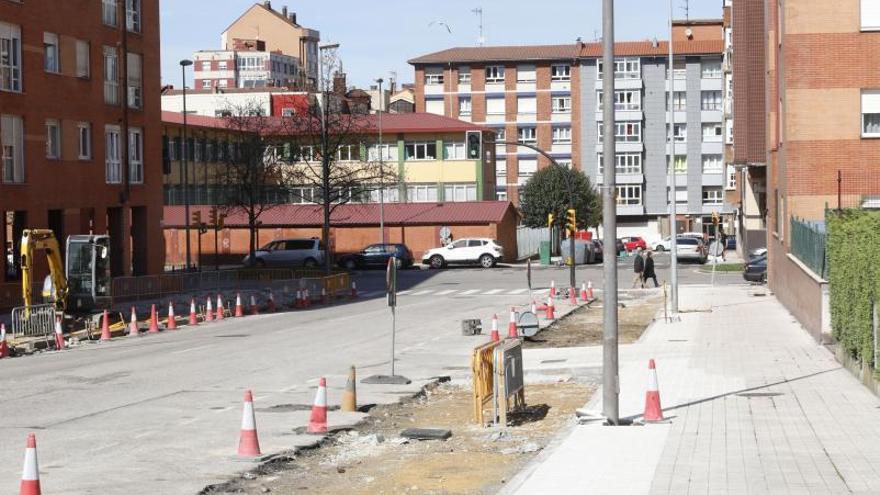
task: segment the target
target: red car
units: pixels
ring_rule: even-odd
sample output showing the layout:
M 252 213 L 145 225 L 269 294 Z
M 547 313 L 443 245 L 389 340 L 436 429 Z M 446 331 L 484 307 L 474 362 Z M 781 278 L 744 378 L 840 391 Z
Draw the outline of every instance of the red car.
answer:
M 647 243 L 643 238 L 636 236 L 632 237 L 625 237 L 621 239 L 627 252 L 631 252 L 638 248 L 645 250 L 647 249 Z

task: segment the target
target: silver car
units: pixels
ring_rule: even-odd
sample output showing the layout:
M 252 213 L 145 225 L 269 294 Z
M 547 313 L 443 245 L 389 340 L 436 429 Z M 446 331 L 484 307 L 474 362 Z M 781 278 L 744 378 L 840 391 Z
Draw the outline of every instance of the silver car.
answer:
M 678 236 L 676 242 L 677 258 L 680 260 L 691 260 L 700 263 L 706 263 L 707 259 L 707 251 L 703 243 L 702 239 L 692 237 Z
M 294 267 L 298 266 L 315 267 L 323 265 L 325 254 L 324 247 L 318 238 L 301 238 L 299 239 L 285 239 L 272 241 L 260 248 L 256 251 L 254 265 L 261 268 L 266 267 Z M 250 265 L 250 256 L 246 256 L 242 262 L 246 265 Z

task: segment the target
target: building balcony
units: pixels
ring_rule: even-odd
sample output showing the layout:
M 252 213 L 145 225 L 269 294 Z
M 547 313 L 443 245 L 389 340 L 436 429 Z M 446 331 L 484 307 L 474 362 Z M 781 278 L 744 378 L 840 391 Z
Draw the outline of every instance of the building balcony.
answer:
M 619 185 L 630 184 L 642 184 L 645 182 L 644 175 L 640 173 L 622 173 L 618 172 L 615 177 L 615 183 Z M 604 177 L 600 172 L 595 179 L 595 184 L 604 184 Z
M 615 121 L 640 121 L 644 120 L 644 114 L 641 109 L 633 110 L 617 109 L 615 112 Z M 602 110 L 598 110 L 595 115 L 596 121 L 601 122 L 604 118 L 603 112 Z
M 627 142 L 617 141 L 616 144 L 615 149 L 617 153 L 630 152 L 644 152 L 644 145 L 641 141 L 637 142 Z M 602 153 L 603 149 L 603 145 L 600 141 L 596 146 L 596 153 Z
M 702 186 L 723 186 L 725 182 L 724 173 L 720 172 L 711 172 L 713 173 L 704 172 L 702 176 Z
M 622 205 L 618 204 L 616 207 L 617 216 L 641 216 L 645 214 L 645 210 L 644 205 Z
M 641 78 L 617 78 L 614 83 L 614 87 L 615 91 L 619 90 L 630 89 L 643 89 L 644 85 Z M 600 91 L 603 87 L 603 81 L 600 79 L 595 81 L 595 89 Z

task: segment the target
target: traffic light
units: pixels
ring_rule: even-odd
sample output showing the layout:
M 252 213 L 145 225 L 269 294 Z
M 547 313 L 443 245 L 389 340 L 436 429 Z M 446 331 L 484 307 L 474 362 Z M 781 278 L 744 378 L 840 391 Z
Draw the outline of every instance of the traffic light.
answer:
M 576 209 L 567 209 L 566 214 L 566 229 L 573 233 L 577 231 L 576 216 Z
M 196 211 L 192 213 L 191 221 L 192 219 L 192 224 L 194 224 L 194 226 L 198 227 L 200 226 L 202 222 L 202 218 L 201 211 Z
M 553 227 L 554 219 L 554 215 L 553 213 L 549 213 L 548 216 L 548 227 L 551 228 Z
M 718 213 L 715 211 L 713 211 L 712 214 L 712 221 L 713 225 L 717 226 L 720 222 L 720 219 Z
M 467 159 L 476 160 L 481 158 L 482 144 L 482 135 L 481 131 L 467 131 L 466 135 L 467 149 Z
M 216 207 L 212 207 L 209 211 L 209 225 L 216 226 L 218 217 L 217 214 L 217 209 Z

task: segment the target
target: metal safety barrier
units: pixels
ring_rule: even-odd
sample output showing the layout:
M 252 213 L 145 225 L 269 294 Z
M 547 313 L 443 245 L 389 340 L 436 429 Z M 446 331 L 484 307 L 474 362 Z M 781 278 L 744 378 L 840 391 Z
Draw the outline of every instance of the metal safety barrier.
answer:
M 47 337 L 54 332 L 54 325 L 56 316 L 56 312 L 54 304 L 41 304 L 43 305 L 21 306 L 13 308 L 11 317 L 12 321 L 12 339 L 23 337 Z

